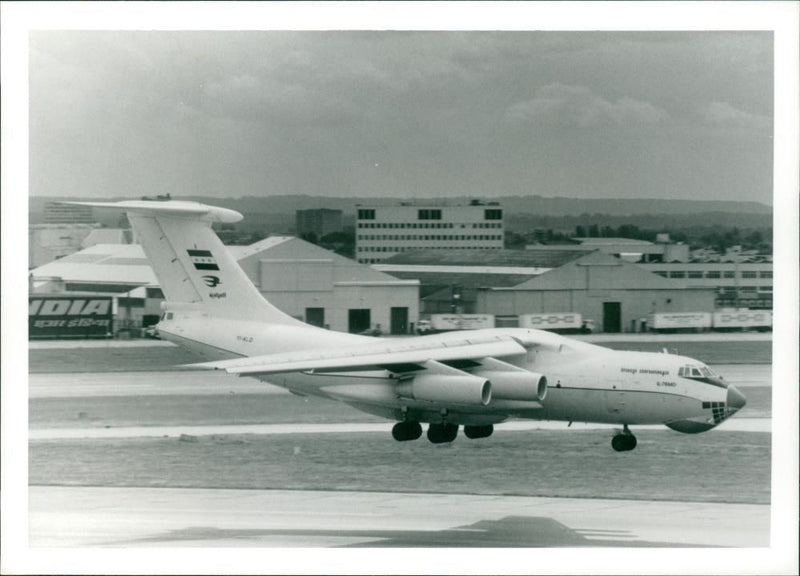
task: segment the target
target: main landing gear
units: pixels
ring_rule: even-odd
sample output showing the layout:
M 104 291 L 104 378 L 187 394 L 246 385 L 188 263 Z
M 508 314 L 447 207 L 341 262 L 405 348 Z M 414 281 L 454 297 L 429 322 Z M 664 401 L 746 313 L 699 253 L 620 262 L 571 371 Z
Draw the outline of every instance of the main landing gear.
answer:
M 432 424 L 429 425 L 427 433 L 428 440 L 432 443 L 437 444 L 452 442 L 457 437 L 459 425 L 455 424 L 444 423 L 440 424 Z
M 459 427 L 457 424 L 445 423 L 438 424 L 430 424 L 427 431 L 427 437 L 430 442 L 436 444 L 449 443 L 455 440 L 457 436 Z M 392 435 L 395 440 L 400 441 L 408 441 L 420 438 L 422 431 L 422 427 L 419 422 L 413 421 L 398 422 L 392 429 Z M 491 436 L 493 432 L 493 425 L 475 426 L 467 426 L 463 428 L 465 436 L 470 439 L 476 439 L 485 438 Z
M 418 439 L 422 433 L 422 428 L 419 422 L 411 421 L 406 421 L 395 424 L 392 430 L 392 435 L 395 440 L 400 441 L 409 441 Z
M 624 424 L 622 433 L 616 434 L 612 439 L 612 447 L 616 452 L 631 451 L 637 446 L 637 439 L 630 431 L 627 425 Z

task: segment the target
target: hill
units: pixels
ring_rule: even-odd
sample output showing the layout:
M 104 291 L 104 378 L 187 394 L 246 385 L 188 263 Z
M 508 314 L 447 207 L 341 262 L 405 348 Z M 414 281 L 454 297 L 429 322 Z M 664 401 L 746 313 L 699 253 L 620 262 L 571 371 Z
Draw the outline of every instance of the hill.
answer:
M 557 228 L 571 228 L 577 223 L 602 222 L 607 219 L 615 225 L 627 222 L 649 226 L 659 223 L 666 226 L 678 223 L 749 227 L 771 226 L 772 207 L 763 203 L 714 200 L 559 198 L 535 196 L 506 196 L 484 199 L 499 203 L 505 208 L 507 228 L 511 230 L 539 226 Z M 393 198 L 298 196 L 278 196 L 227 198 L 191 196 L 173 198 L 183 200 L 192 200 L 233 209 L 247 215 L 241 228 L 271 232 L 288 232 L 294 228 L 295 210 L 318 208 L 341 209 L 345 215 L 345 222 L 352 225 L 357 205 L 394 205 L 404 202 L 462 205 L 471 201 L 469 197 L 441 199 L 429 198 Z M 55 200 L 82 200 L 77 198 L 30 197 L 29 202 L 30 223 L 42 222 L 45 202 Z M 114 226 L 117 218 L 108 220 L 104 217 L 103 224 Z M 99 199 L 93 198 L 83 200 L 106 201 L 122 200 L 118 198 Z

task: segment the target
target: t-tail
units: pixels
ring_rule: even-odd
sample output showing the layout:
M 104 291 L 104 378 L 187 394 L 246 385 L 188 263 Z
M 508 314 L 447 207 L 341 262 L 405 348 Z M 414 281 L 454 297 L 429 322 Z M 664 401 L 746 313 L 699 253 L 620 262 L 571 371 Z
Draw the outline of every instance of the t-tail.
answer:
M 84 205 L 125 211 L 161 286 L 167 303 L 183 303 L 194 304 L 218 318 L 237 319 L 284 325 L 306 325 L 284 313 L 265 300 L 212 229 L 212 222 L 231 223 L 240 221 L 243 217 L 237 211 L 186 201 L 122 201 L 113 203 L 97 202 L 74 202 Z

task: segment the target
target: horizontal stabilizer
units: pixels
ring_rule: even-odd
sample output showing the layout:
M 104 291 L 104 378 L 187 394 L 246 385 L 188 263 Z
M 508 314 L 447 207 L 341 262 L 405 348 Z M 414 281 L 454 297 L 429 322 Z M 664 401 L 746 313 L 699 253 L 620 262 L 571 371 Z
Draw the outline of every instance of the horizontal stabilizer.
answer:
M 193 217 L 203 220 L 225 223 L 232 223 L 240 221 L 243 217 L 239 212 L 229 209 L 188 201 L 135 201 L 103 202 L 61 202 L 65 204 L 81 205 L 99 208 L 110 209 L 137 214 Z
M 248 375 L 269 374 L 303 371 L 374 369 L 378 368 L 391 370 L 393 365 L 423 364 L 429 361 L 442 361 L 518 355 L 527 351 L 518 341 L 506 336 L 492 335 L 480 337 L 473 336 L 465 340 L 448 341 L 445 345 L 434 338 L 422 338 L 406 340 L 379 340 L 374 344 L 342 347 L 330 352 L 308 351 L 266 355 L 240 359 L 194 364 L 186 367 L 194 369 L 224 370 L 232 374 Z

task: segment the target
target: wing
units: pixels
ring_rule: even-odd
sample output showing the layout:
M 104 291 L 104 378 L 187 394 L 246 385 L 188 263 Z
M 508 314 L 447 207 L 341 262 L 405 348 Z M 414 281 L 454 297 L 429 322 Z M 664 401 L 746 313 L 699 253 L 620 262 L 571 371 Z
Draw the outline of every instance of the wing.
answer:
M 526 353 L 526 349 L 517 339 L 502 335 L 475 335 L 459 340 L 442 341 L 434 337 L 426 337 L 390 340 L 378 340 L 373 344 L 342 347 L 327 351 L 305 351 L 264 355 L 238 359 L 194 364 L 187 366 L 196 369 L 223 370 L 229 373 L 249 376 L 295 372 L 383 369 L 398 373 L 420 370 L 432 362 L 470 361 L 490 357 L 512 356 Z

